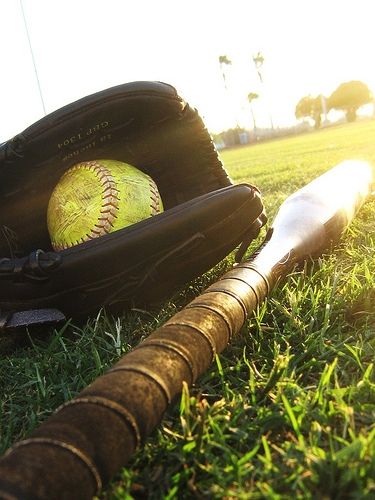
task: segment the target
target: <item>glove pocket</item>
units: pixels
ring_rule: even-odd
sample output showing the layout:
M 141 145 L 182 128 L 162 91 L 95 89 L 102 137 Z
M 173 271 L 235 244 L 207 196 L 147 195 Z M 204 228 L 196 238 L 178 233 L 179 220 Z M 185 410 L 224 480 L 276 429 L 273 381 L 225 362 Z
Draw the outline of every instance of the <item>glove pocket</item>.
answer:
M 11 274 L 0 281 L 0 307 L 4 309 L 29 309 L 52 307 L 59 309 L 68 317 L 86 317 L 103 307 L 116 311 L 136 305 L 148 305 L 158 303 L 170 296 L 182 285 L 213 267 L 242 242 L 251 230 L 255 237 L 264 221 L 263 205 L 258 190 L 251 185 L 241 184 L 220 189 L 193 199 L 146 220 L 102 237 L 59 252 L 59 261 L 49 268 L 42 279 L 33 279 L 32 271 L 14 281 Z
M 103 159 L 110 159 L 128 163 L 148 174 L 155 182 L 162 197 L 164 208 L 168 209 L 201 195 L 232 184 L 218 156 L 209 134 L 197 111 L 189 106 L 171 85 L 158 82 L 130 82 L 98 92 L 67 105 L 47 115 L 7 142 L 0 145 L 0 255 L 25 255 L 38 248 L 47 248 L 50 242 L 47 226 L 47 207 L 52 193 L 62 175 L 71 167 L 79 162 Z

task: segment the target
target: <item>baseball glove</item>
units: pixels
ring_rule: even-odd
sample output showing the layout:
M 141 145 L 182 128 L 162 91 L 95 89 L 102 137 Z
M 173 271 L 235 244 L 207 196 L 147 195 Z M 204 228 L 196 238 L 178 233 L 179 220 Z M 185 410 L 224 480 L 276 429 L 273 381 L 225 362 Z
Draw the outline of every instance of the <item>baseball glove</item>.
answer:
M 257 235 L 265 220 L 259 191 L 251 185 L 233 185 L 220 161 L 210 136 L 196 110 L 191 108 L 170 85 L 157 82 L 135 82 L 117 86 L 88 96 L 49 114 L 0 147 L 0 330 L 34 324 L 53 322 L 69 317 L 75 318 L 86 317 L 103 307 L 116 310 L 135 304 L 152 304 L 168 297 L 183 284 L 211 268 L 242 242 L 248 242 Z M 78 162 L 103 158 L 114 159 L 132 164 L 152 177 L 159 188 L 165 211 L 151 218 L 91 241 L 57 252 L 52 250 L 46 223 L 47 206 L 51 193 L 64 172 Z

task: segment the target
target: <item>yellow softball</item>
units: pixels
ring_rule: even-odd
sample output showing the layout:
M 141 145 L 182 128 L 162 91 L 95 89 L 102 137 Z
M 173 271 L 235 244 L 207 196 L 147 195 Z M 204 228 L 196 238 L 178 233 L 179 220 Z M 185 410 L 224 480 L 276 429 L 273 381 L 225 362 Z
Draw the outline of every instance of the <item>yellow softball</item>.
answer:
M 57 251 L 97 238 L 155 215 L 163 211 L 162 201 L 156 184 L 148 175 L 136 168 L 126 163 L 114 160 L 95 160 L 78 163 L 65 172 L 56 186 L 50 198 L 47 211 L 47 224 L 53 248 Z

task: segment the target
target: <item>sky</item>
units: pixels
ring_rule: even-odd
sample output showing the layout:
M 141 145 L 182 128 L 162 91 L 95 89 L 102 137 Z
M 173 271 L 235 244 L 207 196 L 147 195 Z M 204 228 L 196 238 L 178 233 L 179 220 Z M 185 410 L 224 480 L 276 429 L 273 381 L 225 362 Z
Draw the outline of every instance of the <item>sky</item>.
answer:
M 87 95 L 122 83 L 139 80 L 159 80 L 173 85 L 184 99 L 197 108 L 210 131 L 214 133 L 236 125 L 251 127 L 252 121 L 247 96 L 250 91 L 260 96 L 253 104 L 257 125 L 267 127 L 272 122 L 277 127 L 295 125 L 294 109 L 299 99 L 306 95 L 330 94 L 343 81 L 362 80 L 375 92 L 375 69 L 373 52 L 375 47 L 375 5 L 373 0 L 124 0 L 0 0 L 1 94 L 0 142 L 8 139 L 48 113 Z M 265 56 L 262 71 L 264 84 L 260 83 L 252 58 L 259 51 Z M 228 68 L 226 91 L 218 59 L 224 54 L 233 62 Z

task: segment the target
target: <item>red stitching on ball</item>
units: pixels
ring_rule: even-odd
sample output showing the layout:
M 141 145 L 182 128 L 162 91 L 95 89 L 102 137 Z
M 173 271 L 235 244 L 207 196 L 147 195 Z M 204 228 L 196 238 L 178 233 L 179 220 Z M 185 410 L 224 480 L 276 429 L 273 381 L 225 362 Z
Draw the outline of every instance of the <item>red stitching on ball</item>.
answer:
M 153 216 L 159 213 L 160 213 L 160 199 L 158 190 L 156 185 L 154 181 L 150 178 L 149 177 L 150 196 L 150 200 L 151 216 Z
M 102 192 L 103 196 L 102 199 L 103 201 L 98 220 L 98 224 L 94 225 L 82 240 L 84 242 L 109 233 L 115 219 L 118 218 L 117 212 L 119 208 L 119 201 L 117 185 L 114 177 L 111 172 L 110 168 L 96 161 L 90 161 L 81 163 L 75 166 L 74 169 L 83 168 L 91 171 L 96 174 L 103 190 Z M 111 207 L 108 209 L 104 209 L 107 207 Z

